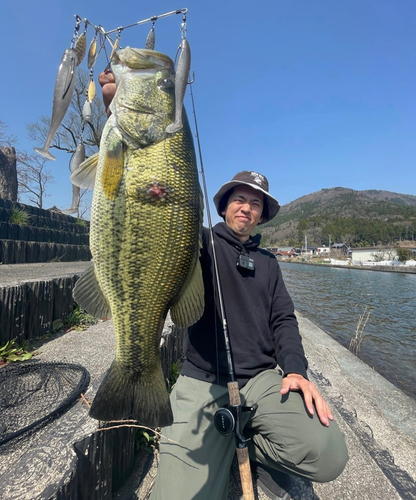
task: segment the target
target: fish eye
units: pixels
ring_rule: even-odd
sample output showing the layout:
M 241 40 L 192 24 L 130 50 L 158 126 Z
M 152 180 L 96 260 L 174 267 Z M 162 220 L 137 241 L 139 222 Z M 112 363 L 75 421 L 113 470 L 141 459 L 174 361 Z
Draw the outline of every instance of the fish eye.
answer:
M 162 78 L 157 81 L 157 83 L 158 87 L 162 89 L 168 89 L 174 86 L 174 82 L 169 78 Z

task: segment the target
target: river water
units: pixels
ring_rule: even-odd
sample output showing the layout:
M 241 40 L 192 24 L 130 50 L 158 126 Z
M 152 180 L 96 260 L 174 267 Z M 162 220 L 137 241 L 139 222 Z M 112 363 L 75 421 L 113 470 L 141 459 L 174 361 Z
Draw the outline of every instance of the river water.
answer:
M 359 352 L 359 357 L 395 385 L 416 399 L 416 274 L 348 269 L 280 262 L 285 282 L 297 310 L 344 346 L 348 347 L 351 339 L 355 335 L 359 318 L 367 306 L 370 311 L 369 317 L 364 329 Z

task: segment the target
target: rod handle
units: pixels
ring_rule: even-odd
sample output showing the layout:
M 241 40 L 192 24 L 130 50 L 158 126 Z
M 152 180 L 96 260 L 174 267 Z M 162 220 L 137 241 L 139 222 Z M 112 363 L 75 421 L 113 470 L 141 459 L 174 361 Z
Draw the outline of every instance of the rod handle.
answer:
M 238 382 L 230 382 L 227 384 L 228 388 L 229 398 L 229 402 L 231 406 L 239 406 L 241 405 L 240 392 L 239 394 Z
M 237 448 L 236 450 L 238 462 L 244 500 L 254 500 L 254 493 L 250 465 L 248 448 L 246 447 L 244 448 Z

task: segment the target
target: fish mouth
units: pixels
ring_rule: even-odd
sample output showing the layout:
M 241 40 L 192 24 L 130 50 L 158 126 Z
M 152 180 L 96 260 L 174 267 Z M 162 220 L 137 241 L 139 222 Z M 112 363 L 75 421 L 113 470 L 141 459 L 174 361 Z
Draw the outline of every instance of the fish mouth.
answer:
M 174 68 L 174 62 L 165 54 L 153 50 L 145 49 L 139 49 L 127 47 L 118 51 L 113 54 L 112 65 L 120 64 L 136 70 L 159 70 L 165 68 L 173 70 Z
M 142 106 L 139 108 L 130 106 L 124 103 L 119 103 L 119 107 L 132 112 L 137 113 L 150 115 L 154 115 L 156 114 L 153 108 L 144 108 L 146 107 Z

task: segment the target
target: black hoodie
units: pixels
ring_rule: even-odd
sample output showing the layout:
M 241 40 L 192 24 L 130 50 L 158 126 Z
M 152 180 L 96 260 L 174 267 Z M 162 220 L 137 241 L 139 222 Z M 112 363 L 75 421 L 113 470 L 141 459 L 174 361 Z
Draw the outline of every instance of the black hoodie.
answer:
M 285 373 L 298 373 L 306 377 L 307 362 L 304 354 L 293 304 L 285 286 L 277 259 L 270 253 L 258 247 L 261 235 L 254 236 L 243 244 L 225 223 L 219 223 L 214 228 L 215 248 L 217 259 L 236 379 L 241 389 L 250 378 L 267 369 L 272 369 L 279 365 Z M 203 228 L 203 247 L 200 260 L 202 266 L 205 291 L 205 307 L 203 315 L 199 321 L 189 328 L 185 344 L 186 359 L 181 370 L 182 374 L 196 379 L 225 384 L 229 381 L 222 322 L 220 317 L 214 277 L 211 242 L 208 229 Z M 236 266 L 237 259 L 242 252 L 254 260 L 254 271 Z

